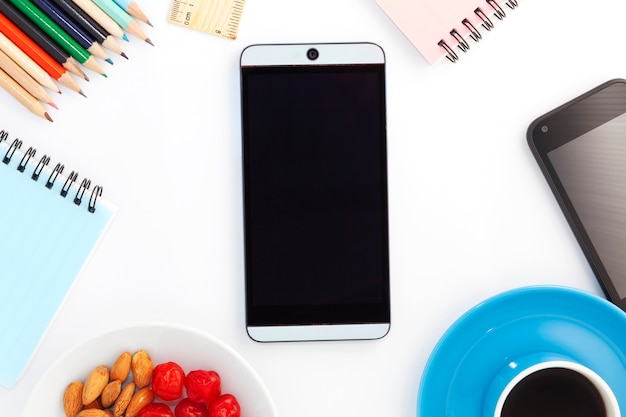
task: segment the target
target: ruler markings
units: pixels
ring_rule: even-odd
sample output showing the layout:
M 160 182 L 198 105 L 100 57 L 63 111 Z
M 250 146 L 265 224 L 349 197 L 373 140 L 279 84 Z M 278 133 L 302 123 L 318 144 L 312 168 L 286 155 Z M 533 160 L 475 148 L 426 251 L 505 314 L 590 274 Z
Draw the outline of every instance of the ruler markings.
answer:
M 188 28 L 198 30 L 218 36 L 232 39 L 236 39 L 237 34 L 245 3 L 245 0 L 199 0 L 192 3 L 186 2 L 182 0 L 172 0 L 168 22 Z

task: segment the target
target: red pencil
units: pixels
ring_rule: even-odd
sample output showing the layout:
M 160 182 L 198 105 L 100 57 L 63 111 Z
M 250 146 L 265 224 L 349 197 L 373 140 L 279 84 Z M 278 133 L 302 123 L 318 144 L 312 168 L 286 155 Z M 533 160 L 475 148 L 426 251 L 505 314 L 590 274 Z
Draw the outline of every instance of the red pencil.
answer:
M 84 95 L 80 87 L 65 69 L 20 29 L 11 22 L 7 17 L 0 13 L 0 31 L 43 69 L 43 70 L 60 83 L 77 92 Z

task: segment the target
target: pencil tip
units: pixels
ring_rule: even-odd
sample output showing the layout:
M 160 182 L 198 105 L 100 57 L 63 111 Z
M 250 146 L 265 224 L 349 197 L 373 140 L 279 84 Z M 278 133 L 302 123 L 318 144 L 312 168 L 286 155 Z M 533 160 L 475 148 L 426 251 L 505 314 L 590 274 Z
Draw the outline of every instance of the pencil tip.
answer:
M 53 102 L 49 102 L 48 104 L 52 107 L 58 110 L 59 110 L 58 106 Z
M 146 22 L 149 26 L 153 27 L 153 25 L 148 19 Z
M 88 82 L 90 81 L 90 80 L 87 75 L 84 75 L 84 80 Z
M 108 78 L 107 74 L 106 73 L 102 73 L 101 75 L 106 78 Z
M 83 89 L 79 90 L 79 94 L 86 98 L 87 97 L 82 90 Z
M 148 38 L 147 37 L 145 41 L 151 45 L 154 46 L 154 45 L 150 39 Z
M 129 42 L 129 39 L 126 34 L 123 34 L 122 39 L 128 42 Z
M 52 118 L 50 116 L 46 111 L 44 114 L 45 118 L 51 122 L 53 122 Z
M 120 55 L 126 59 L 128 59 L 128 56 L 123 52 L 122 51 Z
M 115 63 L 111 60 L 113 59 L 107 58 L 105 61 L 112 65 Z

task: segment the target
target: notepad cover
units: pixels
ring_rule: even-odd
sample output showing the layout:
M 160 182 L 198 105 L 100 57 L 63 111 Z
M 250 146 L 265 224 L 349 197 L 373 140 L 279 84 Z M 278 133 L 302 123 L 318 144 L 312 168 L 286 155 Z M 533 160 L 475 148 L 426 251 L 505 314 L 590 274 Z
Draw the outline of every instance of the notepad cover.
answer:
M 450 33 L 455 29 L 463 39 L 469 39 L 472 26 L 477 29 L 481 27 L 484 22 L 479 15 L 474 12 L 479 8 L 489 20 L 496 14 L 496 9 L 484 0 L 376 0 L 377 3 L 395 24 L 426 59 L 431 64 L 435 64 L 446 56 L 446 50 L 438 44 L 443 41 L 452 48 L 457 48 L 458 39 Z M 496 7 L 504 10 L 505 0 L 493 0 Z M 463 24 L 464 19 L 468 21 L 468 25 Z
M 95 212 L 91 213 L 87 209 L 89 195 L 87 190 L 80 207 L 72 202 L 78 189 L 72 187 L 66 198 L 59 196 L 65 182 L 59 176 L 50 190 L 45 185 L 51 171 L 44 171 L 37 182 L 30 178 L 36 166 L 29 163 L 23 173 L 17 170 L 21 155 L 16 153 L 9 164 L 0 163 L 0 385 L 10 388 L 16 384 L 83 267 L 116 213 L 116 207 L 102 199 L 98 200 Z M 0 145 L 0 156 L 5 155 L 6 147 Z

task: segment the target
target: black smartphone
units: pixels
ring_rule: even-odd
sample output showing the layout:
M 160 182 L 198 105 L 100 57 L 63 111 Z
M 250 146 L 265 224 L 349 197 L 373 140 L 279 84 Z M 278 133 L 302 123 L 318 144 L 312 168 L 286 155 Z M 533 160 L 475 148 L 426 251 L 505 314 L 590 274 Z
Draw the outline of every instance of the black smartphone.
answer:
M 382 48 L 372 43 L 251 45 L 242 52 L 240 61 L 244 198 L 246 329 L 251 338 L 261 342 L 276 341 L 374 339 L 384 337 L 390 326 L 389 258 L 386 135 L 385 60 Z
M 585 93 L 535 120 L 530 126 L 527 133 L 528 143 L 564 214 L 607 298 L 626 311 L 626 79 L 613 79 Z

